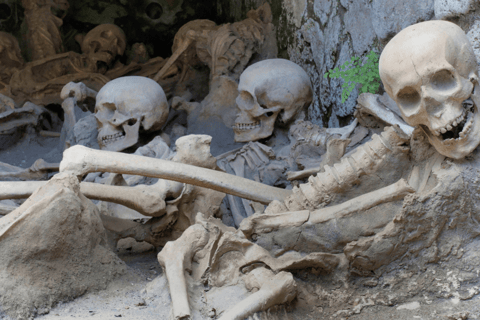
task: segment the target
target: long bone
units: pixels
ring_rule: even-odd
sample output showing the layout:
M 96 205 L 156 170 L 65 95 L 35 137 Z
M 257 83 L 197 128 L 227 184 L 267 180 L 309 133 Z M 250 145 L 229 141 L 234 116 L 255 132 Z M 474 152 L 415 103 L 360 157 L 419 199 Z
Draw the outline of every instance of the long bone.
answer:
M 285 207 L 290 211 L 297 211 L 307 209 L 312 210 L 320 207 L 324 204 L 329 202 L 332 194 L 338 193 L 347 188 L 357 181 L 361 176 L 375 172 L 382 164 L 388 156 L 386 155 L 406 149 L 402 146 L 409 141 L 410 136 L 397 127 L 386 127 L 384 131 L 379 135 L 373 135 L 372 140 L 357 148 L 353 154 L 347 157 L 343 157 L 341 161 L 331 166 L 325 166 L 325 171 L 314 176 L 310 176 L 307 183 L 298 186 L 293 189 L 293 194 L 284 201 Z
M 128 154 L 122 154 L 117 152 L 94 150 L 80 145 L 76 145 L 66 150 L 63 155 L 63 159 L 60 164 L 60 172 L 73 171 L 76 175 L 80 177 L 91 172 L 111 172 L 115 173 L 139 175 L 175 181 L 200 186 L 262 203 L 267 204 L 274 200 L 282 201 L 291 194 L 290 190 L 281 189 L 262 184 L 248 179 L 238 177 L 221 172 L 213 170 L 180 163 Z
M 279 304 L 283 304 L 292 301 L 296 294 L 296 284 L 291 273 L 283 271 L 273 276 L 268 277 L 268 274 L 261 274 L 257 279 L 263 282 L 259 291 L 254 293 L 237 304 L 221 316 L 220 320 L 242 320 L 259 311 L 264 311 L 273 306 Z
M 357 197 L 335 206 L 328 207 L 309 212 L 308 210 L 294 212 L 254 215 L 243 220 L 240 226 L 240 230 L 244 233 L 247 238 L 251 238 L 252 234 L 265 233 L 284 228 L 306 224 L 314 224 L 323 223 L 333 219 L 341 219 L 349 216 L 356 212 L 367 210 L 382 203 L 389 202 L 403 198 L 407 194 L 415 192 L 415 189 L 407 183 L 406 179 L 401 179 L 393 184 L 388 186 Z
M 119 186 L 114 186 L 85 182 L 80 183 L 80 190 L 87 198 L 91 199 L 111 202 L 123 205 L 147 216 L 159 216 L 164 213 L 166 206 L 164 200 L 165 190 L 160 190 L 153 185 L 149 186 L 141 185 L 133 187 Z M 24 181 L 20 182 L 0 182 L 0 200 L 13 199 L 22 199 L 30 197 L 32 193 L 40 187 L 48 183 L 48 181 Z
M 190 309 L 188 299 L 187 283 L 184 274 L 185 270 L 191 271 L 191 261 L 196 252 L 202 249 L 208 243 L 209 237 L 208 231 L 202 224 L 195 224 L 186 230 L 179 239 L 167 243 L 157 257 L 160 264 L 164 270 L 168 281 L 172 302 L 174 320 L 190 319 Z

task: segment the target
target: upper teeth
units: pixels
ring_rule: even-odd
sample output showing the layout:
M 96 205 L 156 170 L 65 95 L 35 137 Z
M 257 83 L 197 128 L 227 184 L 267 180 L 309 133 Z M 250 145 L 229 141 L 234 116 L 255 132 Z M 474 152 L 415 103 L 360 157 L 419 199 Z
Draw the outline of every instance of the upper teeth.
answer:
M 439 133 L 446 133 L 446 131 L 450 131 L 451 130 L 464 120 L 464 119 L 466 115 L 466 110 L 462 108 L 462 112 L 460 116 L 459 116 L 450 123 L 445 126 L 445 127 L 437 129 L 438 130 L 432 130 L 433 134 L 437 136 L 441 134 Z
M 121 139 L 125 138 L 125 135 L 121 132 L 111 135 L 107 135 L 102 137 L 102 143 L 105 144 L 113 142 L 119 139 Z
M 245 123 L 241 123 L 235 124 L 232 128 L 235 130 L 251 130 L 260 127 L 260 121 L 256 121 L 258 122 L 243 124 Z

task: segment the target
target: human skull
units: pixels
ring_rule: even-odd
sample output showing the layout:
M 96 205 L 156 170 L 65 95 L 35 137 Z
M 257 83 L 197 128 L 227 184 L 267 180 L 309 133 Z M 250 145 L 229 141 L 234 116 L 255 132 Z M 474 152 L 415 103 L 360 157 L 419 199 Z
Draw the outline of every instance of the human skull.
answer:
M 168 116 L 169 108 L 165 94 L 163 90 L 158 83 L 149 78 L 136 76 L 128 76 L 115 79 L 107 83 L 98 93 L 96 98 L 95 115 L 98 126 L 98 134 L 97 138 L 100 148 L 104 150 L 115 151 L 121 151 L 137 143 L 140 129 L 147 131 L 153 131 L 161 129 Z
M 380 75 L 386 91 L 389 95 L 398 105 L 404 119 L 410 126 L 420 126 L 426 134 L 430 142 L 440 154 L 456 159 L 460 159 L 471 153 L 480 143 L 480 116 L 478 110 L 478 106 L 480 102 L 478 82 L 477 63 L 473 50 L 465 34 L 460 27 L 450 22 L 444 21 L 428 21 L 413 25 L 401 31 L 389 42 L 382 53 L 379 63 Z
M 239 94 L 236 100 L 237 105 L 240 111 L 237 115 L 233 128 L 236 142 L 243 142 L 254 141 L 268 137 L 272 134 L 277 117 L 284 123 L 290 122 L 301 109 L 312 102 L 312 88 L 309 77 L 301 67 L 291 61 L 283 59 L 270 59 L 258 62 L 250 66 L 241 74 L 238 88 Z
M 113 24 L 101 24 L 88 32 L 82 43 L 82 52 L 86 54 L 95 64 L 104 64 L 101 67 L 109 66 L 110 64 L 117 55 L 123 55 L 126 45 L 126 37 L 122 29 Z

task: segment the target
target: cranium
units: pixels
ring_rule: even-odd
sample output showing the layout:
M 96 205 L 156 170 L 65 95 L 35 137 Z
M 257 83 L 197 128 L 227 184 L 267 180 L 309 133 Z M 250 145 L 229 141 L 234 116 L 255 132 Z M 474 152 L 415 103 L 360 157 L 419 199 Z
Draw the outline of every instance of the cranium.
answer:
M 115 79 L 107 83 L 98 93 L 96 98 L 95 115 L 98 126 L 98 142 L 101 149 L 112 151 L 121 151 L 137 143 L 139 135 L 139 130 L 150 131 L 159 130 L 165 122 L 168 116 L 169 108 L 165 94 L 159 84 L 149 78 L 136 76 L 129 76 Z
M 381 55 L 379 65 L 381 79 L 389 96 L 397 103 L 404 119 L 410 126 L 420 126 L 425 132 L 430 142 L 440 154 L 457 159 L 461 159 L 473 151 L 480 144 L 480 116 L 478 111 L 479 95 L 477 64 L 473 50 L 465 34 L 460 27 L 450 22 L 444 21 L 429 21 L 413 25 L 401 31 L 388 43 Z
M 309 77 L 301 67 L 291 61 L 283 59 L 271 59 L 258 62 L 246 68 L 240 77 L 240 82 L 238 88 L 239 94 L 236 100 L 237 105 L 240 111 L 237 115 L 233 128 L 236 142 L 244 142 L 253 141 L 268 137 L 272 134 L 277 117 L 284 123 L 291 121 L 300 110 L 312 101 L 312 88 Z
M 82 52 L 88 55 L 89 59 L 96 64 L 100 63 L 101 67 L 107 67 L 117 55 L 123 55 L 126 45 L 126 37 L 123 31 L 117 26 L 113 24 L 101 24 L 88 32 L 82 43 Z M 101 63 L 105 64 L 102 66 Z

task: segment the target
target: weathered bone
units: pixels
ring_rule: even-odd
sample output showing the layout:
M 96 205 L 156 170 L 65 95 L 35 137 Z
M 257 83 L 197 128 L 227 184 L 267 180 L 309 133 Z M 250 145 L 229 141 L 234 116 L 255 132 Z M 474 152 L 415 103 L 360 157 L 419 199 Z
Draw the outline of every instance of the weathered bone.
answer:
M 78 145 L 68 149 L 64 152 L 63 159 L 60 165 L 60 172 L 69 171 L 73 171 L 78 176 L 82 176 L 88 173 L 97 171 L 141 175 L 192 184 L 263 203 L 267 204 L 274 200 L 282 200 L 291 194 L 291 191 L 269 186 L 250 180 L 223 173 L 218 171 L 202 168 L 185 164 L 127 154 L 120 154 L 116 152 L 94 150 Z
M 293 189 L 293 194 L 286 199 L 284 203 L 288 210 L 293 211 L 297 211 L 305 209 L 317 209 L 330 201 L 331 195 L 342 191 L 349 187 L 363 175 L 372 173 L 376 171 L 390 154 L 407 150 L 403 145 L 409 142 L 410 137 L 404 134 L 400 129 L 393 127 L 386 127 L 384 131 L 379 135 L 373 135 L 372 140 L 357 148 L 356 151 L 349 156 L 343 157 L 341 161 L 332 166 L 325 166 L 325 171 L 309 178 L 308 183 L 302 184 Z
M 191 271 L 191 261 L 196 252 L 202 249 L 208 242 L 209 237 L 207 230 L 200 224 L 195 224 L 187 229 L 180 238 L 175 241 L 167 243 L 157 257 L 160 264 L 164 270 L 168 281 L 172 303 L 174 320 L 189 319 L 190 315 L 190 309 L 188 299 L 187 285 L 184 273 L 187 270 Z
M 31 167 L 24 169 L 6 164 L 4 163 L 0 163 L 0 169 L 7 170 L 0 173 L 0 178 L 17 178 L 23 180 L 40 180 L 46 178 L 46 174 L 49 172 L 58 171 L 59 169 L 59 163 L 48 163 L 41 159 L 37 159 Z
M 255 313 L 255 312 L 264 311 L 275 305 L 288 303 L 294 299 L 296 295 L 296 284 L 291 273 L 287 272 L 281 272 L 277 274 L 266 279 L 267 272 L 265 272 L 256 277 L 258 282 L 264 281 L 259 290 L 240 302 L 231 309 L 226 312 L 219 320 L 242 320 Z M 272 276 L 273 272 L 269 272 Z
M 255 215 L 243 220 L 240 229 L 248 239 L 254 234 L 266 233 L 288 227 L 296 226 L 300 226 L 306 223 L 311 224 L 323 223 L 333 219 L 340 219 L 348 216 L 353 213 L 367 210 L 382 203 L 389 202 L 403 198 L 406 195 L 416 191 L 404 179 L 400 179 L 398 182 L 383 188 L 365 194 L 345 202 L 341 204 L 316 210 L 311 212 L 307 210 L 284 213 Z
M 162 68 L 155 76 L 153 79 L 154 81 L 158 81 L 163 77 L 170 67 L 178 58 L 190 45 L 195 39 L 196 34 L 194 30 L 189 30 L 186 34 L 186 39 L 179 48 L 175 51 Z
M 143 185 L 139 185 L 134 187 L 118 186 L 113 186 L 87 182 L 82 182 L 80 185 L 81 191 L 87 198 L 96 200 L 107 201 L 120 204 L 137 211 L 147 216 L 158 216 L 163 214 L 165 210 L 164 193 L 165 190 L 160 190 L 153 185 L 149 186 Z M 11 199 L 19 199 L 28 198 L 36 190 L 47 183 L 47 181 L 27 181 L 25 182 L 0 182 L 0 200 Z
M 378 96 L 370 93 L 362 93 L 357 100 L 358 103 L 357 108 L 358 112 L 372 115 L 378 118 L 386 123 L 391 126 L 398 125 L 403 132 L 411 137 L 414 127 L 408 125 L 399 117 L 393 112 L 387 108 L 382 104 L 378 100 Z
M 474 51 L 468 38 L 462 29 L 456 24 L 446 21 L 425 21 L 408 27 L 399 32 L 385 47 L 379 59 L 379 73 L 387 93 L 397 104 L 404 120 L 412 127 L 421 127 L 436 150 L 445 156 L 456 159 L 464 158 L 480 145 L 480 93 L 478 67 Z

